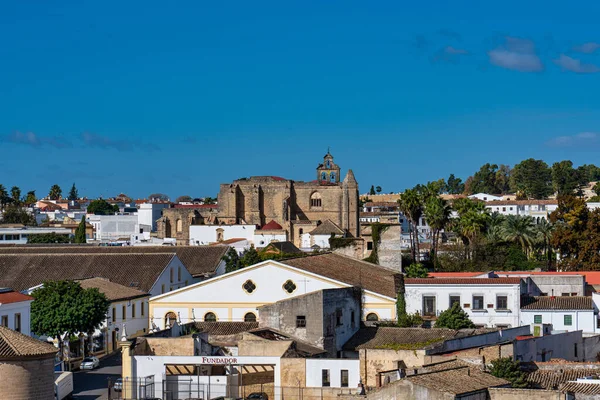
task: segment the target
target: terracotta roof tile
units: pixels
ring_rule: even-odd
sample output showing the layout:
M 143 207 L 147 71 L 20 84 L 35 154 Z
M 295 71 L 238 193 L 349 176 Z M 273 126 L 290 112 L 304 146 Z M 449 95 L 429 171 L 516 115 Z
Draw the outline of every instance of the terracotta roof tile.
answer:
M 503 379 L 495 377 L 490 374 L 479 371 L 477 368 L 464 367 L 454 369 L 415 375 L 404 378 L 416 385 L 422 386 L 444 393 L 451 393 L 456 395 L 482 391 L 490 387 L 506 386 L 510 383 Z
M 554 370 L 537 370 L 528 374 L 527 375 L 527 381 L 531 383 L 535 387 L 544 389 L 555 390 L 559 388 L 561 384 L 581 378 L 595 376 L 600 376 L 600 368 L 596 369 L 580 368 L 564 368 L 566 369 Z
M 195 326 L 199 332 L 205 332 L 209 334 L 209 335 L 222 336 L 236 335 L 240 333 L 247 332 L 254 329 L 257 329 L 259 326 L 258 322 L 231 322 L 226 321 L 222 322 L 195 322 Z
M 521 278 L 408 278 L 404 280 L 406 285 L 480 285 L 502 285 L 511 284 L 513 285 L 521 283 Z
M 528 310 L 593 310 L 593 302 L 591 297 L 583 296 L 540 296 L 536 297 L 524 296 L 521 300 L 521 309 Z
M 78 281 L 83 289 L 92 288 L 96 288 L 107 297 L 107 299 L 111 301 L 126 300 L 149 296 L 149 294 L 131 287 L 126 286 L 112 282 L 110 280 L 103 278 L 96 277 L 80 280 Z
M 331 253 L 327 253 L 279 261 L 279 262 L 313 273 L 320 275 L 355 286 L 392 298 L 396 298 L 396 282 L 399 274 L 394 270 L 377 265 L 336 254 Z
M 600 383 L 572 382 L 567 382 L 560 387 L 559 390 L 564 393 L 566 392 L 570 393 L 574 393 L 586 395 L 600 395 Z
M 275 221 L 273 220 L 270 221 L 270 222 L 263 226 L 262 226 L 260 230 L 281 230 L 283 229 L 282 226 Z
M 332 233 L 337 234 L 344 234 L 344 231 L 337 225 L 330 220 L 328 219 L 319 225 L 309 233 L 312 235 L 331 235 Z
M 165 253 L 176 254 L 189 272 L 195 277 L 202 276 L 206 274 L 214 274 L 228 248 L 227 246 L 111 246 L 107 247 L 97 246 L 34 246 L 26 245 L 24 246 L 0 248 L 0 254 L 11 254 L 15 255 L 34 254 L 89 254 L 93 253 L 104 254 L 132 254 L 132 253 L 149 255 L 157 253 Z M 85 278 L 100 275 L 89 275 L 81 278 Z
M 0 326 L 0 360 L 5 359 L 17 359 L 25 357 L 42 357 L 53 356 L 59 350 L 49 343 L 43 342 L 2 326 Z
M 470 278 L 485 274 L 483 273 L 485 272 L 430 272 L 428 277 L 437 278 Z
M 32 301 L 35 299 L 32 297 L 18 292 L 12 291 L 8 291 L 6 292 L 0 292 L 0 305 L 27 301 Z

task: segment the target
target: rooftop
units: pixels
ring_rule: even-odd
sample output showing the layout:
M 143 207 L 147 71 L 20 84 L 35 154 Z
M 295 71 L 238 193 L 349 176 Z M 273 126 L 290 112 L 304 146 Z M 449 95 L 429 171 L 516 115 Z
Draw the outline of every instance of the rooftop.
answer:
M 36 358 L 38 357 L 53 356 L 57 353 L 58 349 L 49 343 L 43 342 L 0 325 L 0 360 L 5 359 Z
M 406 285 L 517 285 L 521 283 L 521 278 L 408 278 L 404 280 Z
M 594 310 L 592 298 L 587 296 L 540 296 L 536 297 L 530 296 L 524 296 L 521 300 L 521 309 L 524 310 Z
M 19 302 L 30 301 L 34 300 L 34 298 L 30 296 L 22 294 L 18 292 L 12 291 L 3 291 L 5 292 L 0 292 L 0 306 L 4 304 L 17 303 Z
M 118 301 L 129 300 L 137 298 L 149 296 L 149 294 L 133 288 L 112 282 L 108 279 L 104 278 L 94 277 L 95 278 L 90 278 L 79 280 L 81 287 L 85 289 L 92 288 L 96 288 L 107 297 L 108 301 Z
M 282 226 L 275 221 L 273 220 L 271 220 L 271 221 L 263 226 L 262 226 L 260 230 L 281 230 L 283 229 Z
M 600 368 L 594 369 L 581 368 L 573 369 L 566 367 L 567 368 L 556 370 L 557 369 L 549 370 L 537 370 L 528 374 L 527 375 L 527 381 L 531 383 L 534 387 L 543 389 L 556 390 L 563 384 L 569 381 L 573 381 L 580 378 L 595 376 L 600 376 Z
M 344 256 L 332 253 L 326 253 L 278 261 L 281 263 L 348 284 L 348 285 L 360 287 L 366 290 L 392 298 L 396 298 L 396 284 L 398 273 L 394 270 L 374 264 Z
M 309 233 L 312 235 L 327 235 L 336 234 L 343 235 L 344 231 L 337 225 L 328 219 L 319 225 Z
M 265 251 L 270 248 L 275 249 L 280 252 L 286 254 L 303 254 L 303 252 L 291 242 L 289 241 L 284 241 L 280 242 L 272 242 L 262 251 Z
M 482 272 L 430 272 L 428 277 L 437 278 L 467 278 L 476 277 L 480 275 L 484 275 L 486 273 Z
M 456 395 L 482 391 L 490 387 L 495 387 L 509 385 L 509 382 L 503 379 L 495 377 L 490 374 L 479 371 L 478 368 L 464 367 L 457 368 L 427 373 L 409 376 L 405 379 L 416 385 L 426 387 L 440 392 L 449 393 Z
M 586 395 L 600 395 L 600 383 L 596 382 L 592 383 L 593 382 L 583 382 L 568 382 L 564 384 L 560 387 L 560 391 L 564 393 L 566 392 L 570 393 L 574 393 Z

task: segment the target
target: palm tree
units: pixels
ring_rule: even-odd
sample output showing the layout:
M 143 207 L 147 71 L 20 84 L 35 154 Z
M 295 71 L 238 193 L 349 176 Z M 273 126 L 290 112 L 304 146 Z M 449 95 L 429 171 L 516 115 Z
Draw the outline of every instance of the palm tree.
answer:
M 539 242 L 543 245 L 543 250 L 547 256 L 547 267 L 550 268 L 552 259 L 552 254 L 550 242 L 554 228 L 554 225 L 546 220 L 547 219 L 542 219 L 539 223 L 535 225 L 535 229 Z
M 447 201 L 437 196 L 430 196 L 425 204 L 424 211 L 425 217 L 432 231 L 432 259 L 434 263 L 434 271 L 437 265 L 437 252 L 440 232 L 445 229 L 449 222 L 451 213 L 451 209 Z
M 418 232 L 416 228 L 423 213 L 423 207 L 422 198 L 416 189 L 407 189 L 401 196 L 398 201 L 400 209 L 406 218 L 410 221 L 411 229 L 410 231 L 411 235 L 411 249 L 413 260 L 418 263 L 420 256 Z
M 21 191 L 19 187 L 15 186 L 14 185 L 11 189 L 11 197 L 13 201 L 15 204 L 19 204 L 21 200 Z
M 8 193 L 5 187 L 1 184 L 0 185 L 0 209 L 2 209 L 6 203 L 8 198 Z
M 466 237 L 469 243 L 471 258 L 472 256 L 477 238 L 486 230 L 491 216 L 485 212 L 480 212 L 474 209 L 472 209 L 462 215 L 459 220 L 459 231 L 462 236 Z
M 513 215 L 508 215 L 504 224 L 502 232 L 506 241 L 518 243 L 521 247 L 524 253 L 528 255 L 528 250 L 532 246 L 535 239 L 534 224 L 533 219 L 528 216 L 524 217 Z

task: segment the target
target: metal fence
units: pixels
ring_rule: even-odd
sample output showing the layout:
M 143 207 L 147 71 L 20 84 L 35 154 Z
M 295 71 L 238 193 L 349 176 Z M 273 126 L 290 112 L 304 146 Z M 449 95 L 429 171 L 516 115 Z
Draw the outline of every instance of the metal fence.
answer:
M 282 387 L 271 384 L 259 384 L 239 386 L 220 384 L 204 384 L 191 381 L 173 380 L 165 380 L 160 384 L 155 385 L 154 378 L 150 377 L 137 381 L 123 381 L 120 387 L 115 388 L 115 380 L 109 382 L 109 400 L 148 400 L 152 399 L 171 400 L 196 400 L 227 399 L 237 400 L 249 398 L 271 400 L 277 399 L 286 400 L 339 400 L 341 395 L 357 395 L 358 389 L 354 388 L 342 388 L 320 387 L 311 388 L 295 387 Z M 263 397 L 257 395 L 262 393 Z

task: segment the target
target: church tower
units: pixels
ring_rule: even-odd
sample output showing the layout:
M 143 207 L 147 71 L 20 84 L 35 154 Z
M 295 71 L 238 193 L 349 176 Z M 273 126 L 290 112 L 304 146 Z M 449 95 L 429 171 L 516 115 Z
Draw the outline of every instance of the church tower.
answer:
M 323 163 L 317 167 L 317 181 L 321 184 L 338 184 L 340 181 L 340 167 L 335 164 L 333 160 L 333 157 L 328 150 L 326 155 L 324 156 Z

